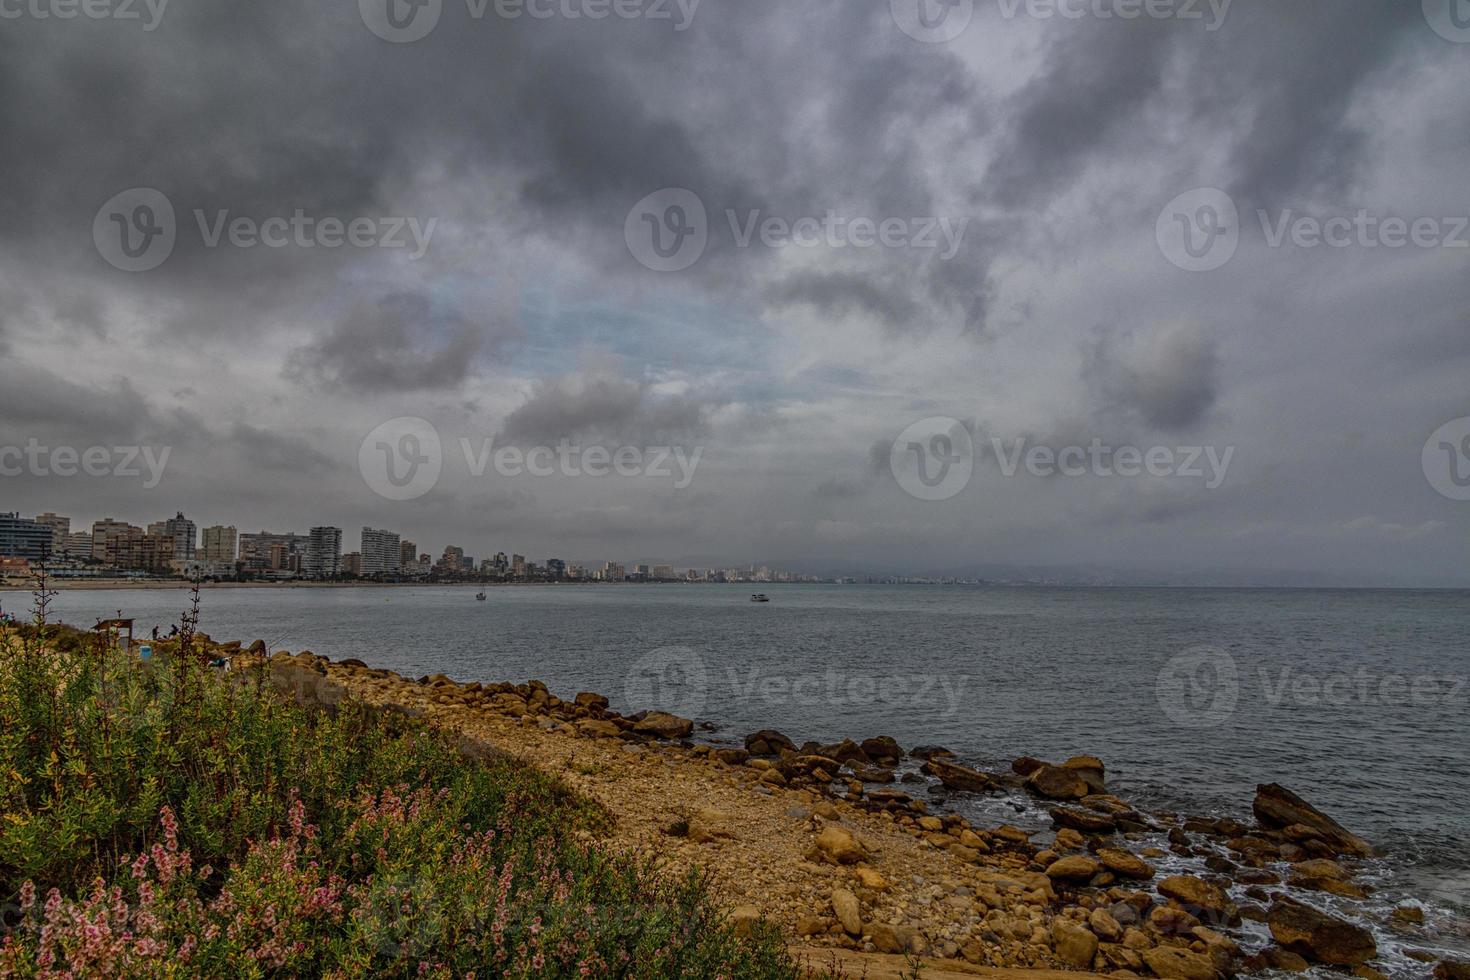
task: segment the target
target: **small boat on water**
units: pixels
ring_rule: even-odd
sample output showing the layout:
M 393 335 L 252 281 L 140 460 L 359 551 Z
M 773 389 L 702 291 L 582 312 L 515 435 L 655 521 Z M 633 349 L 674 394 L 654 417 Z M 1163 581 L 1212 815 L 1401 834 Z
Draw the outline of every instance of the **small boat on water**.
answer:
M 484 591 L 480 591 L 475 597 L 477 601 L 487 601 L 487 595 Z
M 768 597 L 764 594 L 755 594 L 751 596 L 751 602 L 758 603 L 766 603 L 770 601 Z

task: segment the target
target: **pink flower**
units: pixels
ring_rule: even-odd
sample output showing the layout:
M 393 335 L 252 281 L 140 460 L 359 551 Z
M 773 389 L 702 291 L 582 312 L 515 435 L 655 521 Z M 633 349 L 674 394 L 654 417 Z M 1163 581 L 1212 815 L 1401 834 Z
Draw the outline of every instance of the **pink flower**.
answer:
M 26 880 L 21 887 L 19 895 L 20 906 L 23 911 L 27 911 L 34 906 L 36 898 L 36 891 L 34 883 L 30 880 Z

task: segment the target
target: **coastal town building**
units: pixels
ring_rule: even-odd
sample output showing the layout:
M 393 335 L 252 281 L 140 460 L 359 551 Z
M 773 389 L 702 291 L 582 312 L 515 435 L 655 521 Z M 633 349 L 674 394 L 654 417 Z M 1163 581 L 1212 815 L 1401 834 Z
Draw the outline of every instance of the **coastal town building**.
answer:
M 235 526 L 227 526 L 215 525 L 204 529 L 202 543 L 204 561 L 211 563 L 235 563 L 237 554 L 237 530 Z
M 401 571 L 402 559 L 401 542 L 399 533 L 365 527 L 362 530 L 360 551 L 362 567 L 362 575 L 367 577 L 396 575 Z
M 150 524 L 147 529 L 148 534 L 173 537 L 174 543 L 174 553 L 179 558 L 187 560 L 195 557 L 198 537 L 196 523 L 187 519 L 182 512 L 178 512 L 175 517 Z
M 300 556 L 304 554 L 309 540 L 307 536 L 295 533 L 262 532 L 240 535 L 238 540 L 239 546 L 239 561 L 246 571 L 288 571 L 293 564 L 299 568 Z M 274 552 L 277 546 L 282 550 Z
M 65 554 L 67 550 L 67 539 L 71 533 L 70 528 L 71 522 L 70 518 L 47 512 L 34 518 L 35 522 L 51 529 L 52 533 L 51 552 L 52 556 L 60 556 Z
M 0 513 L 0 556 L 36 560 L 49 556 L 52 550 L 53 532 L 49 526 L 22 517 L 17 513 Z
M 342 540 L 343 532 L 341 528 L 327 526 L 311 527 L 304 561 L 301 566 L 301 571 L 308 577 L 318 579 L 336 578 L 341 572 Z

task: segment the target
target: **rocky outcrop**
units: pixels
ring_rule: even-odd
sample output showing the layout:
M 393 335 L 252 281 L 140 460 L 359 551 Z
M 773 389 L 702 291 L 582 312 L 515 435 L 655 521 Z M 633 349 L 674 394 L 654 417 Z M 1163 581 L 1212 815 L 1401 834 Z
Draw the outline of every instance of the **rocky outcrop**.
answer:
M 779 755 L 785 752 L 793 753 L 797 750 L 795 744 L 788 738 L 780 732 L 772 730 L 762 730 L 746 736 L 744 744 L 747 752 L 754 756 L 766 757 Z
M 688 737 L 692 733 L 693 725 L 691 720 L 663 712 L 649 712 L 634 724 L 633 731 L 639 734 L 668 739 L 676 739 Z
M 992 778 L 986 774 L 939 757 L 930 757 L 921 769 L 938 779 L 948 788 L 959 791 L 980 792 L 993 788 L 994 784 Z
M 1315 808 L 1293 792 L 1277 783 L 1258 785 L 1252 811 L 1261 827 L 1272 830 L 1293 829 L 1298 839 L 1306 831 L 1332 848 L 1335 852 L 1365 857 L 1373 855 L 1373 848 L 1367 842 L 1353 834 L 1333 819 Z
M 1160 946 L 1142 952 L 1142 958 L 1152 972 L 1159 977 L 1168 980 L 1216 980 L 1220 975 L 1211 959 L 1204 955 L 1174 946 Z
M 1182 875 L 1162 879 L 1157 886 L 1159 893 L 1174 900 L 1185 910 L 1191 914 L 1214 925 L 1235 925 L 1241 921 L 1239 909 L 1220 886 L 1194 876 Z
M 1026 777 L 1025 787 L 1034 794 L 1048 799 L 1059 800 L 1079 800 L 1088 795 L 1090 790 L 1088 784 L 1076 771 L 1062 767 L 1043 764 Z
M 1367 929 L 1288 898 L 1280 897 L 1272 904 L 1267 920 L 1272 936 L 1279 945 L 1313 962 L 1339 966 L 1356 966 L 1367 962 L 1377 955 L 1376 943 Z

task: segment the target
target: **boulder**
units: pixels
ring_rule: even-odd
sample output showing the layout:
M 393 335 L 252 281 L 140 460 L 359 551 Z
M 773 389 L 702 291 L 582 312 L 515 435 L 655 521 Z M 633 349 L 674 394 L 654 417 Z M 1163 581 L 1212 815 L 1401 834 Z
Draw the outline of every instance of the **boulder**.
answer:
M 843 888 L 838 888 L 833 890 L 831 897 L 831 904 L 835 917 L 845 931 L 850 935 L 856 937 L 862 935 L 862 922 L 859 901 L 852 892 Z
M 1013 760 L 1011 767 L 1013 772 L 1019 776 L 1026 777 L 1047 764 L 1041 760 L 1028 756 L 1024 756 Z
M 860 887 L 879 892 L 886 891 L 890 888 L 890 884 L 884 876 L 874 869 L 864 866 L 860 866 L 854 871 Z
M 1123 937 L 1123 927 L 1106 909 L 1094 908 L 1089 915 L 1089 925 L 1093 933 L 1101 939 L 1108 942 L 1117 942 Z
M 613 722 L 589 718 L 581 718 L 574 723 L 578 732 L 586 737 L 603 738 L 615 738 L 621 736 L 621 730 Z
M 926 761 L 922 769 L 937 778 L 947 787 L 953 790 L 973 792 L 981 792 L 991 788 L 993 784 L 991 777 L 978 771 L 934 756 Z
M 850 739 L 846 739 L 840 743 L 820 747 L 812 754 L 835 760 L 839 763 L 856 763 L 864 765 L 870 765 L 871 761 L 859 744 Z
M 1101 760 L 1091 756 L 1076 756 L 1065 761 L 1061 766 L 1075 773 L 1087 783 L 1091 793 L 1102 794 L 1107 792 L 1104 780 L 1104 765 Z
M 1470 980 L 1470 963 L 1446 960 L 1436 964 L 1432 974 L 1434 980 Z
M 857 863 L 866 859 L 867 853 L 850 832 L 841 827 L 830 824 L 822 829 L 815 842 L 815 846 L 819 856 L 830 863 L 844 865 Z
M 1216 980 L 1220 974 L 1209 957 L 1179 947 L 1169 946 L 1159 946 L 1145 951 L 1141 954 L 1145 963 L 1154 974 L 1165 980 Z
M 1050 863 L 1045 870 L 1046 876 L 1054 881 L 1076 882 L 1089 880 L 1101 870 L 1101 864 L 1089 857 L 1078 854 L 1060 858 Z
M 1240 916 L 1238 908 L 1221 887 L 1194 876 L 1183 875 L 1166 878 L 1157 884 L 1158 893 L 1173 899 L 1192 914 L 1206 920 L 1213 925 L 1240 923 Z
M 902 749 L 894 739 L 888 736 L 878 736 L 867 739 L 860 743 L 860 747 L 869 759 L 882 764 L 893 765 L 903 758 L 904 754 Z
M 750 757 L 750 753 L 745 749 L 729 747 L 715 749 L 710 753 L 714 758 L 727 765 L 734 766 L 743 765 Z
M 914 747 L 909 753 L 912 757 L 927 760 L 940 756 L 953 758 L 955 756 L 954 752 L 944 747 L 923 745 Z
M 1110 834 L 1117 829 L 1116 819 L 1111 815 L 1092 810 L 1070 807 L 1053 807 L 1048 810 L 1055 826 L 1066 827 L 1088 834 Z
M 876 951 L 885 954 L 896 954 L 904 952 L 905 947 L 896 928 L 890 924 L 873 922 L 867 925 L 868 933 Z
M 1291 899 L 1282 897 L 1276 900 L 1271 907 L 1267 920 L 1272 936 L 1279 945 L 1313 962 L 1342 966 L 1355 966 L 1373 959 L 1377 954 L 1376 944 L 1371 933 L 1364 928 Z
M 1090 786 L 1075 771 L 1056 766 L 1044 765 L 1034 771 L 1026 778 L 1025 787 L 1033 793 L 1049 799 L 1060 800 L 1078 800 L 1088 795 Z
M 789 752 L 795 752 L 796 746 L 792 741 L 780 732 L 772 730 L 762 730 L 746 736 L 744 743 L 746 750 L 753 756 L 772 756 L 780 754 L 783 750 Z
M 574 703 L 579 706 L 591 709 L 602 710 L 606 710 L 609 705 L 609 701 L 607 697 L 599 694 L 588 692 L 579 693 L 575 696 Z
M 1155 871 L 1151 865 L 1128 851 L 1117 848 L 1100 848 L 1097 853 L 1097 857 L 1107 869 L 1123 877 L 1146 881 L 1154 877 Z
M 1308 828 L 1316 838 L 1322 840 L 1337 852 L 1366 857 L 1375 853 L 1367 842 L 1348 831 L 1338 823 L 1286 788 L 1274 783 L 1259 785 L 1253 805 L 1253 812 L 1259 824 L 1266 829 Z M 1298 829 L 1294 833 L 1300 835 L 1305 831 Z
M 1065 918 L 1058 917 L 1053 920 L 1050 932 L 1052 944 L 1058 958 L 1071 966 L 1082 968 L 1090 967 L 1098 947 L 1098 938 L 1086 928 Z
M 654 711 L 646 713 L 643 718 L 635 723 L 633 729 L 637 733 L 667 739 L 685 738 L 692 733 L 693 725 L 691 720 L 663 712 Z

